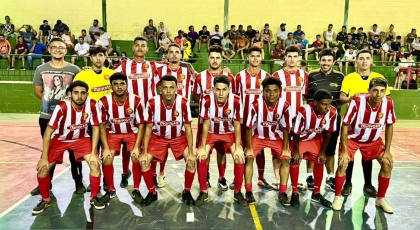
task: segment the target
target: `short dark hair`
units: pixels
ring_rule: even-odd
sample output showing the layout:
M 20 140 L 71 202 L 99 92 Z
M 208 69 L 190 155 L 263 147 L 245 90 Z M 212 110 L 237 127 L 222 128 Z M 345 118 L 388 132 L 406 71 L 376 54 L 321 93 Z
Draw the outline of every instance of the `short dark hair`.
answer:
M 84 37 L 83 36 L 79 36 L 78 39 L 83 39 L 84 41 Z
M 320 101 L 326 99 L 332 99 L 332 97 L 331 93 L 327 90 L 323 89 L 320 89 L 316 91 L 314 95 L 314 100 L 316 101 Z
M 222 55 L 223 50 L 221 46 L 215 45 L 213 45 L 209 47 L 208 51 L 208 55 L 210 55 L 211 52 L 221 53 L 219 54 Z
M 93 20 L 93 21 L 98 23 L 99 21 L 96 19 Z
M 127 83 L 128 83 L 128 79 L 126 75 L 125 74 L 120 72 L 115 72 L 117 73 L 112 74 L 109 79 L 111 86 L 112 84 L 112 82 L 116 80 L 121 80 L 126 82 Z
M 97 29 L 104 31 L 105 31 L 104 27 L 100 27 Z
M 213 81 L 213 86 L 214 86 L 218 83 L 223 83 L 227 85 L 229 88 L 230 84 L 230 81 L 228 77 L 229 76 L 224 75 L 220 75 L 216 77 L 215 77 Z
M 328 26 L 333 26 L 333 24 L 329 24 Z
M 351 29 L 355 29 L 357 28 L 353 26 L 352 28 L 351 26 Z
M 373 24 L 373 26 L 377 26 L 377 24 Z
M 189 30 L 195 26 L 191 25 L 188 27 Z
M 243 25 L 239 25 L 238 27 L 243 27 Z
M 207 28 L 207 26 L 205 25 L 203 25 L 202 29 Z
M 262 49 L 261 48 L 256 46 L 253 46 L 248 49 L 248 54 L 250 54 L 252 52 L 260 52 L 258 53 L 262 54 Z
M 151 19 L 150 18 L 148 22 L 149 22 L 149 23 L 154 21 Z
M 217 25 L 216 23 L 215 27 L 219 27 L 218 23 Z
M 86 29 L 82 29 L 81 31 L 83 32 L 84 30 L 86 33 Z
M 177 83 L 177 78 L 175 76 L 171 75 L 164 75 L 160 80 L 161 84 L 163 81 L 171 81 L 175 82 L 176 85 Z
M 51 39 L 49 43 L 50 44 L 57 41 L 57 42 L 61 42 L 65 44 L 65 42 L 60 38 L 56 37 L 56 38 Z M 34 37 L 33 37 L 33 38 L 37 39 Z
M 61 24 L 63 22 L 61 20 L 57 20 L 57 23 L 55 24 Z
M 399 35 L 395 38 L 397 39 L 401 39 L 403 38 Z
M 231 28 L 236 27 L 235 25 L 231 25 Z
M 44 23 L 49 21 L 44 19 L 43 22 Z
M 107 48 L 106 48 L 102 46 L 92 45 L 94 46 L 90 46 L 89 51 L 90 56 L 95 55 L 93 54 L 103 53 L 105 56 L 107 53 Z
M 346 29 L 348 28 L 344 25 L 341 27 Z
M 361 54 L 366 53 L 368 53 L 372 58 L 372 52 L 371 54 L 370 50 L 361 50 L 357 53 L 356 58 L 357 60 Z
M 303 67 L 307 66 L 307 62 L 303 60 L 300 61 L 300 66 Z
M 282 84 L 279 78 L 276 78 L 271 76 L 266 78 L 262 81 L 263 90 L 269 85 L 276 85 L 281 89 Z
M 139 36 L 137 37 L 135 37 L 133 43 L 135 43 L 137 41 L 143 41 L 147 42 L 147 39 L 145 37 Z
M 223 37 L 225 37 L 230 34 L 228 32 L 224 32 L 226 33 L 223 33 Z
M 292 35 L 294 34 L 290 32 L 287 34 L 287 36 Z
M 363 27 L 359 27 L 358 30 L 363 30 Z
M 54 31 L 57 32 L 57 31 L 58 30 L 54 29 L 51 31 L 54 32 Z
M 384 78 L 379 77 L 375 77 L 374 79 L 373 77 L 369 83 L 369 90 L 374 87 L 377 86 L 382 86 L 386 88 L 388 87 L 388 83 L 386 79 Z
M 176 43 L 172 43 L 168 45 L 168 50 L 169 52 L 169 48 L 172 47 L 177 47 L 181 52 L 181 47 Z
M 84 87 L 88 93 L 89 89 L 89 86 L 84 82 L 79 80 L 75 80 L 77 81 L 74 81 L 70 84 L 66 90 L 66 94 L 70 93 L 68 92 L 73 92 L 73 89 L 76 87 Z
M 288 52 L 289 53 L 297 52 L 299 55 L 301 51 L 300 48 L 294 45 L 290 45 L 292 46 L 288 46 L 285 50 L 285 54 L 287 57 Z

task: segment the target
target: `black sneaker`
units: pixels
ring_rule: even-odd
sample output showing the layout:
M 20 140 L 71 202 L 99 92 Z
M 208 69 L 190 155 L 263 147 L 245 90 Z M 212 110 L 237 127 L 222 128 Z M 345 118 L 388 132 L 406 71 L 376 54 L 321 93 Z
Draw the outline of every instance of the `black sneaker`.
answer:
M 308 189 L 312 191 L 314 188 L 314 181 L 313 176 L 308 176 L 306 179 Z
M 78 194 L 82 194 L 86 193 L 86 186 L 85 188 L 83 181 L 81 180 L 77 180 L 79 181 L 75 181 L 76 188 L 75 193 Z
M 136 203 L 140 203 L 140 204 L 142 203 L 144 199 L 140 192 L 138 191 L 140 190 L 133 190 L 132 193 L 132 197 Z
M 128 186 L 128 180 L 131 176 L 131 174 L 132 174 L 130 170 L 129 170 L 127 174 L 122 174 L 122 176 L 120 186 L 122 188 L 124 188 Z
M 332 207 L 332 203 L 329 201 L 323 196 L 319 193 L 317 194 L 312 194 L 311 199 L 311 200 L 320 204 L 326 207 L 332 208 L 330 207 Z
M 46 201 L 41 199 L 41 200 L 37 205 L 37 206 L 33 208 L 32 213 L 33 214 L 37 215 L 38 214 L 42 213 L 44 210 L 50 206 L 51 206 L 51 201 Z
M 262 188 L 269 191 L 274 189 L 273 186 L 270 185 L 265 179 L 265 178 L 259 180 L 258 181 L 257 185 Z
M 184 202 L 186 204 L 190 206 L 190 205 L 194 205 L 195 203 L 195 201 L 192 196 L 190 191 L 184 191 L 182 194 L 182 199 Z
M 331 191 L 335 192 L 335 178 L 333 177 L 328 177 L 330 178 L 326 179 L 326 183 L 325 185 L 326 189 L 330 190 Z
M 376 198 L 377 196 L 377 192 L 376 188 L 372 185 L 364 185 L 363 192 L 371 197 Z
M 228 184 L 227 180 L 223 177 L 223 178 L 218 180 L 218 188 L 222 191 L 227 191 L 229 187 Z
M 144 200 L 143 199 L 142 205 L 147 206 L 148 206 L 155 201 L 157 201 L 158 197 L 157 193 L 153 194 L 155 193 L 149 192 Z
M 205 192 L 200 191 L 200 193 L 195 202 L 195 205 L 198 206 L 202 206 L 204 203 L 205 202 L 208 200 L 208 193 L 203 193 Z
M 10 67 L 10 68 L 7 69 L 9 70 L 15 70 L 14 67 Z
M 240 192 L 236 193 L 234 195 L 234 200 L 237 201 L 237 202 L 239 205 L 244 207 L 248 206 L 248 203 L 246 199 L 244 198 L 242 193 Z
M 101 201 L 97 196 L 92 198 L 91 197 L 90 204 L 94 206 L 94 208 L 100 210 L 105 208 L 105 204 L 101 202 Z
M 116 191 L 113 191 L 107 190 L 104 196 L 103 195 L 100 199 L 102 203 L 108 203 L 110 200 L 111 199 L 117 196 L 116 193 Z
M 210 188 L 211 187 L 210 182 L 210 173 L 208 169 L 207 174 L 207 187 Z
M 25 70 L 25 68 L 23 67 L 21 67 L 20 70 Z
M 290 201 L 290 205 L 294 207 L 298 207 L 300 206 L 299 195 L 298 193 L 292 193 L 291 199 Z
M 39 195 L 40 195 L 40 191 L 38 185 L 37 187 L 33 189 L 30 193 L 32 196 Z
M 351 194 L 352 190 L 352 183 L 350 182 L 345 182 L 345 185 L 344 183 L 343 189 L 341 193 L 343 196 L 347 196 Z
M 91 186 L 90 183 L 86 189 L 87 189 L 87 192 L 91 192 Z
M 280 203 L 284 206 L 289 206 L 291 205 L 290 202 L 289 198 L 288 198 L 286 193 L 282 193 L 278 195 L 278 199 Z
M 248 204 L 255 204 L 255 202 L 256 202 L 252 192 L 250 191 L 248 192 L 246 192 L 246 200 Z
M 153 179 L 155 187 L 157 187 L 158 182 L 157 181 L 157 174 L 153 174 Z

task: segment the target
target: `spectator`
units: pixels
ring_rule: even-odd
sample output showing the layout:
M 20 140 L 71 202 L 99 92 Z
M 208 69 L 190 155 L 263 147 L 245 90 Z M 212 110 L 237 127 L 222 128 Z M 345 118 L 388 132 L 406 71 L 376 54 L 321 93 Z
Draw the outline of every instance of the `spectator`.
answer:
M 298 39 L 297 44 L 300 44 L 301 54 L 303 57 L 304 55 L 304 60 L 307 60 L 308 52 L 307 54 L 308 49 L 311 49 L 307 46 L 309 45 L 309 41 L 305 38 L 305 33 L 303 33 L 302 35 L 301 33 L 299 40 Z
M 61 39 L 63 40 L 66 45 L 67 49 L 67 51 L 71 53 L 74 49 L 74 35 L 73 35 L 66 29 L 64 29 L 64 31 L 62 35 L 61 34 Z
M 147 40 L 149 42 L 154 42 L 155 48 L 156 50 L 158 46 L 157 43 L 157 29 L 154 25 L 153 27 L 153 20 L 151 19 L 149 19 L 148 24 L 149 22 L 148 26 L 144 27 L 143 34 L 143 35 Z
M 378 35 L 381 41 L 384 39 L 385 33 L 382 31 L 378 29 L 377 28 L 377 24 L 373 24 L 372 28 L 373 29 L 369 31 L 369 36 L 371 40 L 373 40 L 375 35 Z
M 385 33 L 385 39 L 388 38 L 392 39 L 390 40 L 393 41 L 396 39 L 396 33 L 394 31 L 394 26 L 392 23 L 389 28 L 389 31 Z
M 222 43 L 222 47 L 223 51 L 222 55 L 225 59 L 227 64 L 228 63 L 232 63 L 232 62 L 231 58 L 234 57 L 235 53 L 235 52 L 230 48 L 234 46 L 233 45 L 230 39 L 230 33 L 226 32 L 222 35 L 224 35 L 224 37 L 221 42 Z
M 296 41 L 297 40 L 301 39 L 301 35 L 305 34 L 304 31 L 301 30 L 301 25 L 297 25 L 297 30 L 293 33 L 293 37 Z
M 28 47 L 29 53 L 27 57 L 28 58 L 28 62 L 29 70 L 33 70 L 33 59 L 41 59 L 47 47 L 42 43 L 37 41 L 35 37 L 33 37 L 32 40 L 31 44 Z M 64 52 L 66 51 L 64 47 L 51 47 L 51 50 L 55 50 L 59 49 L 59 50 Z
M 403 55 L 400 60 L 401 61 L 395 69 L 394 69 L 397 73 L 397 75 L 400 74 L 400 76 L 397 80 L 395 84 L 398 85 L 398 88 L 403 89 L 407 89 L 407 75 L 410 73 L 410 85 L 409 89 L 417 89 L 417 80 L 416 71 L 408 72 L 410 67 L 415 67 L 416 65 L 413 59 L 413 55 L 410 53 Z M 402 69 L 404 71 L 399 71 Z
M 271 50 L 272 33 L 273 32 L 269 29 L 269 25 L 267 22 L 264 26 L 264 29 L 262 31 L 262 39 L 264 44 L 267 44 L 268 48 L 268 51 L 270 54 Z
M 17 30 L 19 33 L 23 38 L 26 43 L 31 43 L 33 38 L 36 38 L 37 33 L 33 28 L 31 25 L 23 25 Z M 19 31 L 24 28 L 26 32 Z
M 84 39 L 84 43 L 88 44 L 89 45 L 93 44 L 92 43 L 92 40 L 90 36 L 88 36 L 86 30 L 84 29 L 81 30 L 81 35 L 78 37 L 83 37 Z
M 207 48 L 209 48 L 210 44 L 209 46 L 210 38 L 210 32 L 207 30 L 207 26 L 204 25 L 202 28 L 203 29 L 199 31 L 199 43 L 198 52 L 202 51 L 201 50 L 202 44 L 205 43 L 207 44 Z
M 336 34 L 333 30 L 333 24 L 329 24 L 328 27 L 329 28 L 325 31 L 324 31 L 323 35 L 325 43 L 325 47 L 328 48 L 329 48 L 330 43 L 336 39 Z
M 121 51 L 121 60 L 129 60 L 128 56 L 127 58 L 127 54 L 124 50 L 122 53 Z
M 234 50 L 236 46 L 237 34 L 236 27 L 235 25 L 231 25 L 231 29 L 226 32 L 229 34 L 229 38 L 231 42 L 232 46 L 231 48 L 234 52 Z
M 299 69 L 303 70 L 306 74 L 308 74 L 307 63 L 307 62 L 302 60 L 300 61 L 299 62 Z
M 381 41 L 379 39 L 379 35 L 374 35 L 374 37 L 373 41 L 370 42 L 370 48 L 372 55 L 372 56 L 377 54 L 380 55 L 381 53 Z
M 280 44 L 276 44 L 275 47 L 275 48 L 270 54 L 271 59 L 270 64 L 270 72 L 273 73 L 273 70 L 274 64 L 280 64 L 278 65 L 282 66 L 284 62 L 283 53 L 283 51 Z
M 194 57 L 194 53 L 193 53 L 191 48 L 191 44 L 186 33 L 184 33 L 182 34 L 182 38 L 181 45 L 182 43 L 181 49 L 183 52 L 183 59 L 184 61 L 192 63 L 196 61 L 194 60 L 196 59 L 192 60 L 189 59 Z
M 194 26 L 192 25 L 189 26 L 189 31 L 188 36 L 190 40 L 191 44 L 191 49 L 194 50 L 196 42 L 199 37 L 199 34 L 194 30 Z
M 256 31 L 254 39 L 253 37 L 251 41 L 251 46 L 255 46 L 260 48 L 261 50 L 261 55 L 262 59 L 264 59 L 264 55 L 263 42 L 261 36 L 260 38 L 260 33 L 257 31 Z
M 340 46 L 342 45 L 347 38 L 347 30 L 346 26 L 342 26 L 342 27 L 341 31 L 337 34 L 336 39 L 336 40 Z M 354 41 L 356 40 L 353 40 L 353 35 L 350 33 L 349 33 L 352 38 L 353 42 Z M 337 60 L 336 58 L 335 60 Z M 355 30 L 355 27 L 354 28 Z
M 53 38 L 60 38 L 56 30 L 54 28 L 52 31 L 52 34 L 49 35 L 47 39 L 47 46 Z
M 165 26 L 163 22 L 161 22 L 160 21 L 159 26 L 157 29 L 157 35 L 160 35 L 161 32 L 164 32 L 165 33 L 167 38 L 169 38 L 170 37 L 169 32 L 169 31 Z
M 345 61 L 345 75 L 348 75 L 348 67 L 349 65 L 354 66 L 354 65 L 356 58 L 357 52 L 356 54 L 355 48 L 356 47 L 352 46 L 345 52 L 343 59 L 342 57 L 342 61 Z
M 415 28 L 412 28 L 411 33 L 408 34 L 405 38 L 405 43 L 408 47 L 408 50 L 411 54 L 412 50 L 411 43 L 414 42 L 416 37 L 417 37 L 416 30 Z
M 104 47 L 108 49 L 107 54 L 109 54 L 113 51 L 112 44 L 111 36 L 107 33 L 103 27 L 100 27 L 99 30 L 99 35 L 100 33 L 99 40 L 103 42 L 104 46 Z
M 93 20 L 93 24 L 94 25 L 90 26 L 89 30 L 89 34 L 93 40 L 94 37 L 94 33 L 96 32 L 99 32 L 99 28 L 100 28 L 98 24 L 99 24 L 98 20 L 96 19 Z
M 181 36 L 185 33 L 181 30 L 178 30 L 178 34 L 175 38 L 174 36 L 174 43 L 178 44 L 181 48 L 182 51 L 182 40 L 183 36 Z
M 290 31 L 287 35 L 287 37 L 283 42 L 283 44 L 282 44 L 285 49 L 289 46 L 291 45 L 295 45 L 296 43 L 297 42 L 293 39 L 293 35 Z
M 385 66 L 389 64 L 387 63 L 386 62 L 388 55 L 389 57 L 389 62 L 393 61 L 394 65 L 395 64 L 396 56 L 396 52 L 393 52 L 391 48 L 391 44 L 392 40 L 391 38 L 386 38 L 385 42 L 382 44 L 381 51 L 381 55 L 382 65 Z
M 280 25 L 280 29 L 277 33 L 277 43 L 279 44 L 283 44 L 283 41 L 287 39 L 287 36 L 289 32 L 285 27 L 286 25 L 287 24 L 283 23 Z
M 342 72 L 342 68 L 341 53 L 339 46 L 339 44 L 337 43 L 333 43 L 332 46 L 332 51 L 334 55 L 334 59 L 335 61 L 334 65 L 339 67 L 339 71 Z
M 347 51 L 351 46 L 355 46 L 355 42 L 352 40 L 352 36 L 353 35 L 349 34 L 348 33 L 347 38 L 342 45 L 342 49 L 343 51 Z
M 394 40 L 391 44 L 391 50 L 396 53 L 398 53 L 400 50 L 402 45 L 401 42 L 401 36 L 396 36 L 395 42 Z
M 366 38 L 365 35 L 361 34 L 363 35 L 361 35 L 359 40 L 355 42 L 356 49 L 360 51 L 360 50 L 367 49 L 368 51 L 369 47 L 369 43 L 368 43 Z
M 5 16 L 5 19 L 6 23 L 0 27 L 0 32 L 1 32 L 4 34 L 6 41 L 7 39 L 10 43 L 10 40 L 15 39 L 16 39 L 15 31 L 15 27 L 14 24 L 12 24 L 9 16 Z M 3 32 L 1 28 L 5 29 L 4 30 Z
M 162 60 L 163 54 L 166 53 L 167 53 L 168 47 L 171 42 L 167 36 L 165 32 L 161 32 L 159 35 L 159 47 L 155 52 L 159 54 L 159 60 Z
M 81 35 L 78 39 L 78 43 L 76 44 L 74 49 L 75 53 L 72 57 L 71 60 L 72 64 L 75 64 L 76 59 L 79 60 L 83 59 L 85 66 L 88 66 L 87 56 L 89 56 L 89 50 L 90 46 L 86 43 L 84 41 L 84 37 L 82 36 Z
M 94 45 L 99 46 L 105 47 L 105 45 L 100 39 L 100 32 L 95 32 L 94 35 L 94 41 L 95 41 Z
M 351 27 L 351 29 L 350 34 L 352 35 L 352 39 L 355 41 L 358 41 L 360 37 L 359 36 L 358 32 L 356 32 L 356 27 Z M 367 37 L 364 38 L 367 40 Z M 362 29 L 363 31 L 363 28 Z
M 364 32 L 363 31 L 363 27 L 359 27 L 358 29 L 358 33 L 357 40 L 359 40 L 361 35 L 363 34 L 365 36 L 365 40 L 368 41 L 368 37 L 369 38 L 367 34 Z
M 11 50 L 11 46 L 8 40 L 7 41 L 4 34 L 0 34 L 0 60 L 3 59 L 7 59 L 8 63 L 8 69 L 11 70 L 13 69 L 12 61 L 11 57 L 10 56 Z
M 247 26 L 247 31 L 245 33 L 247 38 L 251 41 L 255 36 L 255 35 L 257 32 L 256 30 L 252 29 L 252 26 L 250 25 Z
M 54 28 L 58 33 L 60 36 L 64 33 L 64 29 L 65 30 L 69 31 L 69 27 L 60 20 L 57 20 L 57 22 L 54 26 Z
M 246 32 L 243 28 L 243 26 L 241 25 L 238 26 L 237 35 L 237 39 L 241 38 L 242 34 L 245 34 Z
M 246 52 L 249 47 L 250 43 L 250 41 L 244 36 L 246 36 L 245 33 L 242 33 L 240 38 L 237 39 L 237 53 L 240 53 L 241 55 L 242 60 L 246 60 L 244 58 L 244 52 Z M 243 63 L 245 63 L 244 61 Z
M 43 43 L 43 44 L 47 44 L 48 42 L 48 38 L 51 33 L 51 28 L 48 24 L 48 22 L 47 20 L 43 20 L 43 24 L 39 26 L 39 41 Z
M 403 45 L 398 52 L 396 54 L 396 61 L 402 62 L 400 61 L 405 60 L 405 48 Z
M 210 45 L 217 45 L 221 46 L 221 39 L 223 39 L 223 34 L 220 30 L 219 32 L 219 26 L 217 25 L 215 25 L 215 30 L 211 32 L 210 33 Z
M 25 70 L 25 56 L 28 52 L 28 46 L 24 41 L 22 36 L 18 36 L 18 42 L 15 47 L 15 53 L 16 55 L 12 57 L 11 71 L 12 70 L 14 69 L 15 59 L 22 60 L 22 65 L 20 69 L 21 70 Z
M 322 51 L 324 47 L 324 43 L 321 40 L 321 35 L 319 34 L 317 35 L 316 36 L 316 40 L 312 43 L 312 47 L 315 54 L 316 60 L 319 61 L 319 55 L 318 55 L 320 51 Z M 308 50 L 308 53 L 313 52 L 310 50 Z
M 108 58 L 109 66 L 110 69 L 114 69 L 116 67 L 121 63 L 121 58 L 120 60 L 119 53 L 117 51 L 113 51 L 111 56 L 112 57 Z
M 416 56 L 417 60 L 419 60 L 420 62 L 420 40 L 419 42 L 420 38 L 418 37 L 417 37 L 414 39 L 416 40 L 411 43 L 412 52 L 411 53 Z

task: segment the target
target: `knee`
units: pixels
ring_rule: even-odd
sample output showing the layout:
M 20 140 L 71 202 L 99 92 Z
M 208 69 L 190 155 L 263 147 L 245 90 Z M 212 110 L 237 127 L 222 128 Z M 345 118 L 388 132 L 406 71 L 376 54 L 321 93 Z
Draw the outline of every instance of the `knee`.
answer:
M 140 164 L 142 172 L 145 172 L 149 170 L 150 168 L 150 163 L 149 165 L 145 163 L 147 162 L 143 161 L 140 163 Z
M 98 172 L 100 168 L 100 166 L 98 162 L 94 161 L 91 161 L 88 163 L 91 171 Z
M 187 161 L 186 166 L 188 171 L 193 172 L 195 172 L 196 168 L 196 164 L 195 166 L 196 161 Z
M 106 165 L 107 166 L 112 164 L 113 162 L 113 158 L 107 158 L 107 159 L 103 161 L 103 165 Z
M 43 178 L 44 178 L 49 174 L 49 170 L 45 167 L 44 167 L 39 170 L 38 171 L 38 177 Z
M 280 167 L 285 168 L 289 168 L 290 166 L 290 161 L 286 160 L 282 160 L 280 161 L 281 165 Z
M 238 158 L 234 160 L 234 163 L 237 164 L 244 164 L 243 160 L 240 158 Z
M 391 164 L 388 160 L 385 160 L 381 162 L 381 167 L 382 171 L 386 172 L 390 172 L 392 169 L 393 168 Z

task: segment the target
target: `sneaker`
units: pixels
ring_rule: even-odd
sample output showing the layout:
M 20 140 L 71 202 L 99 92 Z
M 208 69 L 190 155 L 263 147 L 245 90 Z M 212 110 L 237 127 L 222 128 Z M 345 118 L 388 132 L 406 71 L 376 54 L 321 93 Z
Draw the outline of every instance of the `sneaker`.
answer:
M 82 194 L 86 193 L 86 188 L 82 180 L 78 180 L 80 181 L 75 181 L 76 187 L 75 193 L 78 194 Z
M 142 203 L 144 199 L 140 192 L 138 191 L 140 190 L 133 190 L 132 193 L 132 197 L 136 203 Z
M 208 200 L 208 193 L 203 193 L 205 192 L 200 191 L 200 193 L 195 202 L 195 205 L 198 206 L 202 206 L 204 203 L 205 202 Z
M 105 208 L 105 205 L 97 196 L 92 198 L 91 197 L 90 204 L 94 206 L 94 208 L 100 210 Z
M 257 185 L 262 188 L 269 191 L 272 190 L 273 190 L 273 188 L 265 179 L 265 178 L 259 180 L 258 181 Z
M 254 204 L 256 202 L 252 192 L 250 191 L 248 192 L 246 192 L 246 200 L 248 203 L 249 204 Z
M 376 198 L 377 196 L 377 192 L 376 188 L 372 185 L 365 185 L 363 189 L 363 192 L 373 198 Z
M 235 188 L 235 181 L 234 179 L 232 183 L 230 183 L 229 188 L 230 190 L 234 190 Z
M 278 191 L 279 191 L 279 189 L 280 183 L 274 183 L 276 182 L 272 183 L 271 185 L 273 189 L 273 190 Z
M 323 196 L 319 193 L 315 194 L 312 194 L 311 199 L 311 200 L 320 204 L 327 207 L 331 208 L 332 204 L 330 201 L 329 201 Z
M 218 188 L 222 191 L 227 191 L 229 187 L 228 184 L 227 180 L 223 177 L 223 178 L 218 180 Z
M 292 193 L 291 199 L 290 201 L 290 205 L 293 207 L 298 207 L 300 206 L 299 195 L 298 193 Z
M 166 184 L 165 180 L 166 174 L 166 173 L 163 175 L 159 175 L 158 180 L 157 187 L 161 188 L 165 186 Z
M 32 196 L 39 195 L 40 195 L 40 191 L 38 185 L 37 187 L 33 189 L 30 193 Z
M 128 179 L 130 178 L 131 174 L 132 174 L 130 170 L 129 170 L 127 174 L 122 174 L 121 182 L 120 183 L 120 187 L 123 188 L 124 188 L 128 186 Z
M 21 67 L 20 70 L 25 70 L 25 68 L 23 67 Z
M 350 181 L 348 184 L 346 181 L 343 187 L 343 191 L 342 189 L 341 195 L 346 196 L 350 195 L 352 191 L 352 184 Z
M 90 183 L 86 189 L 87 189 L 87 192 L 91 192 L 91 186 Z
M 43 212 L 44 210 L 50 206 L 51 206 L 51 201 L 46 201 L 41 199 L 41 200 L 37 205 L 37 206 L 33 208 L 32 213 L 32 214 L 36 214 L 35 215 Z
M 308 176 L 306 179 L 307 184 L 307 188 L 312 191 L 313 191 L 314 187 L 314 181 L 313 176 Z
M 116 191 L 107 190 L 104 196 L 101 197 L 100 200 L 102 203 L 108 203 L 110 200 L 111 199 L 117 196 L 116 193 Z
M 15 70 L 14 67 L 10 67 L 10 68 L 7 69 L 9 70 Z
M 208 169 L 207 172 L 207 187 L 210 188 L 211 187 L 210 182 L 210 173 Z
M 184 191 L 182 194 L 182 199 L 184 202 L 186 204 L 190 206 L 190 205 L 194 205 L 195 203 L 195 201 L 192 196 L 190 191 Z
M 155 187 L 157 187 L 158 182 L 157 181 L 157 174 L 153 174 L 153 179 Z
M 340 196 L 335 196 L 331 207 L 333 207 L 331 208 L 337 211 L 340 211 L 342 207 L 342 202 L 343 204 L 342 197 Z
M 330 190 L 331 191 L 335 192 L 335 178 L 333 177 L 328 177 L 330 178 L 326 179 L 326 183 L 325 185 L 326 189 Z
M 149 192 L 144 200 L 143 199 L 142 205 L 147 206 L 148 206 L 155 201 L 157 201 L 158 197 L 157 193 L 155 193 Z
M 248 203 L 246 199 L 244 198 L 242 193 L 240 192 L 236 193 L 234 195 L 234 200 L 237 201 L 237 202 L 239 205 L 244 207 L 248 206 Z
M 383 211 L 389 214 L 393 214 L 394 211 L 392 207 L 390 206 L 385 198 L 380 198 L 382 199 L 376 199 L 375 203 L 377 207 L 379 207 L 383 209 Z
M 287 194 L 286 193 L 282 193 L 278 195 L 278 199 L 280 203 L 284 206 L 289 206 L 291 205 L 290 200 L 287 196 Z

